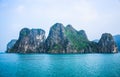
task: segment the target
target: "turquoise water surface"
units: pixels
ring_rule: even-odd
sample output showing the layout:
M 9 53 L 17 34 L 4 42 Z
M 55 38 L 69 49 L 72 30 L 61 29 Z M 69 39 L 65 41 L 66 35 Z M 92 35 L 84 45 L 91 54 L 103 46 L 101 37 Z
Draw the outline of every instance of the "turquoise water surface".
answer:
M 120 53 L 116 54 L 0 54 L 0 77 L 120 77 Z

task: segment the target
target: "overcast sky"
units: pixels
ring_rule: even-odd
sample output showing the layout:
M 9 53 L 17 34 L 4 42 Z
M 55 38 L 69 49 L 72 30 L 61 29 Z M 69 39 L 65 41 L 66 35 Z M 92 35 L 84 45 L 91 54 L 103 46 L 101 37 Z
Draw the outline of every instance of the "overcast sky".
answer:
M 25 27 L 32 28 L 41 28 L 45 30 L 47 35 L 51 26 L 57 22 L 62 23 L 63 23 L 65 27 L 67 24 L 71 24 L 75 29 L 80 30 L 82 29 L 85 30 L 89 39 L 90 40 L 99 39 L 102 33 L 106 33 L 104 32 L 110 33 L 113 35 L 120 34 L 120 0 L 0 0 L 0 51 L 5 51 L 6 49 L 6 44 L 12 39 L 18 39 L 19 33 L 20 30 Z

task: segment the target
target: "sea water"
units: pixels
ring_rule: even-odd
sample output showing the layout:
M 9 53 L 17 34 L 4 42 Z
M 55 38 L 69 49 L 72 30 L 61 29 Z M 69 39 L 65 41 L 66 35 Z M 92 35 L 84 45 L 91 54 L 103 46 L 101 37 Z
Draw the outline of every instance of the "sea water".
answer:
M 5 54 L 0 54 L 0 77 L 120 77 L 120 53 L 114 54 L 9 54 L 3 53 Z

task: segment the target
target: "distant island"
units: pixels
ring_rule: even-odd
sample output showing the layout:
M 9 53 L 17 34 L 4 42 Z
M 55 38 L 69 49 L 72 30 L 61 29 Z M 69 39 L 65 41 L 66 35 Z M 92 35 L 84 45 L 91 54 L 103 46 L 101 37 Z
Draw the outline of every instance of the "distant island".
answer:
M 46 39 L 45 32 L 43 29 L 33 29 L 23 28 L 20 32 L 19 37 L 16 41 L 15 39 L 10 41 L 7 45 L 7 49 L 6 52 L 9 53 L 53 53 L 57 54 L 62 53 L 60 54 L 73 53 L 117 53 L 118 51 L 118 47 L 113 37 L 110 33 L 103 33 L 99 41 L 97 42 L 93 41 L 89 41 L 86 34 L 84 30 L 82 30 L 78 31 L 73 28 L 72 25 L 67 25 L 66 28 L 63 24 L 59 23 L 55 23 L 50 29 L 48 37 Z

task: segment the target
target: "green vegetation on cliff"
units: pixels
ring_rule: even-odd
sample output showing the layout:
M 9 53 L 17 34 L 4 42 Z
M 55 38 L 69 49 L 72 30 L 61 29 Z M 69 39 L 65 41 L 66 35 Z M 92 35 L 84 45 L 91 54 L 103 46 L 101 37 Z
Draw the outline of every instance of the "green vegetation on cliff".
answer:
M 86 37 L 80 34 L 79 34 L 78 30 L 77 32 L 74 28 L 71 27 L 73 26 L 67 26 L 66 29 L 65 33 L 67 38 L 68 38 L 68 39 L 72 44 L 73 48 L 75 48 L 77 50 L 81 50 L 85 48 L 87 47 L 85 46 L 87 46 L 89 41 L 87 40 L 89 39 L 85 38 Z
M 60 23 L 55 23 L 50 29 L 49 34 L 47 38 L 47 40 L 45 36 L 45 31 L 41 29 L 33 29 L 23 28 L 20 32 L 19 39 L 14 43 L 10 42 L 7 47 L 7 51 L 5 52 L 12 53 L 117 53 L 118 51 L 117 46 L 111 34 L 110 33 L 106 33 L 102 34 L 102 36 L 99 42 L 97 43 L 93 42 L 88 40 L 87 36 L 84 30 L 82 30 L 78 31 L 74 29 L 71 25 L 67 25 L 67 27 L 64 27 L 64 25 Z M 39 39 L 37 38 L 35 37 L 39 37 Z

